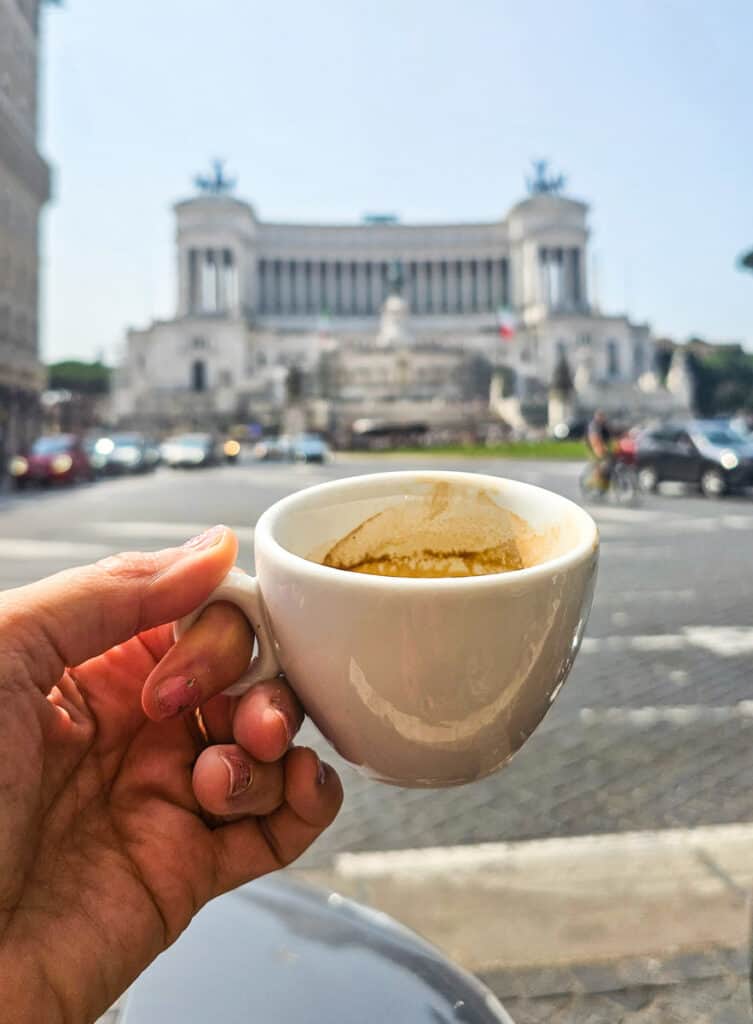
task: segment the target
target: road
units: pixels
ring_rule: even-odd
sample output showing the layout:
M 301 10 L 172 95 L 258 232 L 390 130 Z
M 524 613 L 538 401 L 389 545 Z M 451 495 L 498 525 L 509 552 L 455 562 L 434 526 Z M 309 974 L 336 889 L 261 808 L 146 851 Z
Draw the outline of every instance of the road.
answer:
M 347 799 L 337 822 L 306 857 L 307 866 L 325 865 L 339 852 L 424 846 L 753 820 L 753 689 L 750 684 L 753 641 L 750 598 L 753 563 L 753 500 L 740 498 L 713 503 L 693 495 L 672 494 L 648 497 L 637 510 L 606 506 L 595 511 L 604 542 L 599 582 L 586 640 L 571 677 L 546 720 L 513 762 L 501 773 L 471 787 L 445 791 L 400 791 L 367 781 L 338 760 L 308 724 L 303 735 L 343 770 Z M 267 505 L 295 489 L 338 476 L 398 468 L 452 467 L 512 476 L 576 497 L 578 466 L 566 463 L 347 457 L 327 467 L 244 464 L 191 472 L 160 471 L 148 477 L 111 480 L 73 490 L 0 496 L 0 587 L 11 587 L 124 548 L 152 549 L 181 541 L 211 523 L 224 522 L 240 531 L 242 565 L 252 567 L 252 525 Z

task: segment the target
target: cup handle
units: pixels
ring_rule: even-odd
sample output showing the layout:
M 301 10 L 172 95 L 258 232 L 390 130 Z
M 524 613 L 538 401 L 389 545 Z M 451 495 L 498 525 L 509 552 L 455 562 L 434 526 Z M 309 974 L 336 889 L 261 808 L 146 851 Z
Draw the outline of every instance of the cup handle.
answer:
M 258 580 L 246 574 L 241 569 L 233 568 L 203 604 L 174 624 L 174 636 L 176 640 L 184 634 L 208 605 L 220 601 L 227 601 L 236 605 L 245 615 L 254 631 L 258 647 L 258 653 L 252 660 L 248 669 L 238 681 L 224 691 L 230 695 L 240 695 L 260 681 L 274 678 L 282 673 L 275 652 L 275 648 Z

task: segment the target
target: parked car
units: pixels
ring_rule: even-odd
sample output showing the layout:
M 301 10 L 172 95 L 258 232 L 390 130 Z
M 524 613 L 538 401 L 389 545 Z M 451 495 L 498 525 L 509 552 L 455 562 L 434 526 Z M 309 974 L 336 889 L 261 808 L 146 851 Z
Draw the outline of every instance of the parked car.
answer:
M 210 433 L 188 433 L 169 438 L 161 445 L 160 452 L 162 459 L 166 465 L 172 468 L 194 468 L 216 464 L 219 460 L 219 448 L 216 438 Z
M 295 461 L 310 463 L 318 463 L 323 464 L 331 458 L 331 453 L 327 444 L 320 436 L 313 434 L 300 434 L 292 440 L 292 456 Z
M 90 458 L 94 466 L 99 473 L 114 475 L 152 471 L 160 461 L 159 447 L 140 433 L 114 433 L 96 439 L 93 444 Z
M 682 423 L 666 424 L 644 431 L 637 440 L 636 463 L 641 489 L 653 492 L 661 481 L 675 481 L 697 486 L 708 497 L 719 497 L 730 491 L 753 485 L 753 445 L 734 430 L 725 421 L 695 420 Z
M 261 461 L 283 461 L 291 459 L 292 455 L 292 441 L 288 436 L 284 435 L 272 436 L 261 439 L 254 447 L 253 452 L 255 458 Z
M 81 439 L 72 433 L 39 437 L 32 445 L 27 453 L 14 455 L 8 462 L 8 470 L 17 488 L 23 488 L 33 483 L 48 485 L 55 483 L 69 483 L 94 479 L 94 471 L 85 450 Z
M 225 1024 L 324 1022 L 336 1024 L 381 1024 L 387 1021 L 433 1024 L 448 1022 L 471 1024 L 512 1024 L 512 1020 L 489 989 L 418 936 L 388 917 L 334 893 L 311 889 L 281 876 L 261 879 L 207 905 L 182 936 L 143 973 L 126 996 L 117 1024 L 180 1024 L 221 1019 Z

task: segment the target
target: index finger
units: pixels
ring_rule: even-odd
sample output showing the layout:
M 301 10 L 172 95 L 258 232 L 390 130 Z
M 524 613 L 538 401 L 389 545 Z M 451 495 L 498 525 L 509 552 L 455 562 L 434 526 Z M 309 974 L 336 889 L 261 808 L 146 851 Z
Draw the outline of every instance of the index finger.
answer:
M 253 652 L 254 634 L 246 617 L 233 603 L 217 602 L 208 606 L 194 624 L 169 650 L 147 678 L 142 691 L 142 705 L 146 714 L 153 720 L 161 720 L 198 707 L 236 682 L 249 666 Z

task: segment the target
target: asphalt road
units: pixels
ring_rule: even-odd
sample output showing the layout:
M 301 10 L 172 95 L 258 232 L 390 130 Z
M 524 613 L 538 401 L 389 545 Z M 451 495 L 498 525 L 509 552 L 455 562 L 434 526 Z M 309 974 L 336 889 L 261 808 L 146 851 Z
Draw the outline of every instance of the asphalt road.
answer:
M 665 494 L 646 498 L 638 509 L 604 506 L 594 511 L 602 532 L 603 552 L 596 600 L 584 646 L 570 678 L 549 715 L 526 746 L 503 772 L 471 787 L 442 791 L 400 791 L 367 781 L 339 761 L 308 725 L 302 738 L 317 745 L 343 770 L 347 799 L 337 822 L 306 857 L 308 866 L 326 864 L 337 852 L 410 847 L 753 820 L 753 542 L 753 499 L 739 498 L 711 502 L 695 495 Z M 221 521 L 240 530 L 242 564 L 252 567 L 251 526 L 270 503 L 298 488 L 339 476 L 397 468 L 426 467 L 460 468 L 520 478 L 577 497 L 577 464 L 440 459 L 430 458 L 347 458 L 327 467 L 250 464 L 189 472 L 161 470 L 148 477 L 111 480 L 71 490 L 0 496 L 0 587 L 11 587 L 124 548 L 152 549 L 181 541 L 206 526 Z

